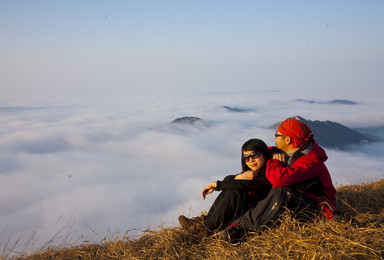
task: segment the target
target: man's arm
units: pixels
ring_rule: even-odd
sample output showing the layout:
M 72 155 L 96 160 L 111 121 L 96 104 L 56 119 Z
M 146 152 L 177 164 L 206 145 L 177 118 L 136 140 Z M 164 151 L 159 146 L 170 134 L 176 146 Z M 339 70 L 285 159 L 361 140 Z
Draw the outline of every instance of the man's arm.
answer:
M 287 167 L 280 161 L 275 159 L 269 160 L 267 163 L 266 176 L 268 180 L 272 183 L 273 187 L 289 186 L 315 177 L 320 175 L 321 172 L 325 166 L 323 162 L 319 161 L 317 157 L 308 154 L 296 160 L 291 166 Z

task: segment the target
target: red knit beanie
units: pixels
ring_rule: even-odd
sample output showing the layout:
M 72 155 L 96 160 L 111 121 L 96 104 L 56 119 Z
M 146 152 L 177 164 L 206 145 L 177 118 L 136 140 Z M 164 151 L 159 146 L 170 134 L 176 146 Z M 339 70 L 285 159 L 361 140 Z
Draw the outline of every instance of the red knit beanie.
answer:
M 278 131 L 285 136 L 290 136 L 292 139 L 292 144 L 294 148 L 297 148 L 301 146 L 304 142 L 308 140 L 312 132 L 311 131 L 309 127 L 303 122 L 296 119 L 287 119 L 280 124 L 278 128 Z

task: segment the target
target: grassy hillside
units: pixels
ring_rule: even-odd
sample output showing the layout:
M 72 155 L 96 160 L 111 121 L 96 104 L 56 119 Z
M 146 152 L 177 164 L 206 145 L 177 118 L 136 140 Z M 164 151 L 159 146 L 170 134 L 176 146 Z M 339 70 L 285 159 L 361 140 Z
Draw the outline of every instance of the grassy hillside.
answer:
M 379 181 L 365 184 L 342 187 L 338 189 L 337 203 L 341 212 L 347 216 L 338 216 L 334 221 L 326 221 L 322 219 L 317 219 L 312 223 L 301 224 L 291 219 L 288 214 L 282 218 L 282 224 L 264 231 L 260 234 L 250 234 L 246 242 L 238 244 L 231 244 L 211 238 L 197 240 L 189 236 L 179 228 L 161 228 L 157 231 L 145 231 L 140 238 L 133 240 L 122 238 L 111 241 L 106 241 L 100 244 L 88 244 L 77 247 L 58 249 L 51 249 L 28 256 L 22 259 L 154 259 L 384 259 L 384 179 Z

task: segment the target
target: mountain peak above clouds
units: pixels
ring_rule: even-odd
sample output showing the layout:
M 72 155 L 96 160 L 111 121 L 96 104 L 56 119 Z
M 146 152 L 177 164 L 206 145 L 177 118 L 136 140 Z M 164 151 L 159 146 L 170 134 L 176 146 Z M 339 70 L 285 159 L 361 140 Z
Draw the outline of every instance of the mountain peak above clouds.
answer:
M 177 118 L 170 123 L 186 124 L 191 125 L 192 125 L 197 122 L 201 122 L 202 120 L 201 118 L 193 116 L 185 116 L 183 117 Z
M 211 126 L 211 122 L 196 116 L 183 116 L 178 118 L 177 118 L 170 122 L 169 124 L 171 127 L 172 131 L 175 131 L 180 134 L 184 134 L 190 131 L 194 132 L 197 131 L 201 131 L 205 128 Z
M 342 104 L 349 105 L 353 105 L 357 104 L 356 102 L 344 99 L 340 100 L 342 99 L 335 99 L 333 100 L 328 102 L 328 104 Z
M 347 150 L 350 149 L 350 145 L 357 145 L 375 142 L 379 141 L 379 138 L 375 138 L 369 137 L 343 125 L 336 122 L 328 121 L 320 121 L 318 120 L 312 121 L 299 116 L 292 117 L 305 123 L 309 126 L 312 131 L 314 135 L 314 138 L 319 145 L 325 147 L 343 150 Z M 272 126 L 276 130 L 280 123 L 277 123 Z
M 335 99 L 327 102 L 323 102 L 311 100 L 297 99 L 296 100 L 296 101 L 308 103 L 313 104 L 335 104 L 350 105 L 354 105 L 358 104 L 357 102 L 345 99 Z
M 227 106 L 223 106 L 223 108 L 227 110 L 227 111 L 241 113 L 252 112 L 252 110 L 247 108 L 240 108 Z

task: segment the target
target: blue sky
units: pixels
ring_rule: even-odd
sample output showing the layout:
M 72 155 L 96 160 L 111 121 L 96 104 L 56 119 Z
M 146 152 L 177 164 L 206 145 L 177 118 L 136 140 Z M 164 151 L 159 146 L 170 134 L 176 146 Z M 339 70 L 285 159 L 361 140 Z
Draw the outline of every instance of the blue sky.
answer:
M 1 58 L 1 88 L 11 93 L 40 90 L 44 93 L 64 92 L 75 96 L 78 90 L 93 91 L 97 94 L 99 90 L 134 91 L 146 91 L 150 93 L 183 93 L 198 90 L 225 91 L 257 89 L 284 89 L 288 91 L 297 91 L 327 93 L 352 98 L 368 91 L 375 96 L 383 94 L 384 42 L 384 3 L 380 1 L 168 1 L 0 1 Z

